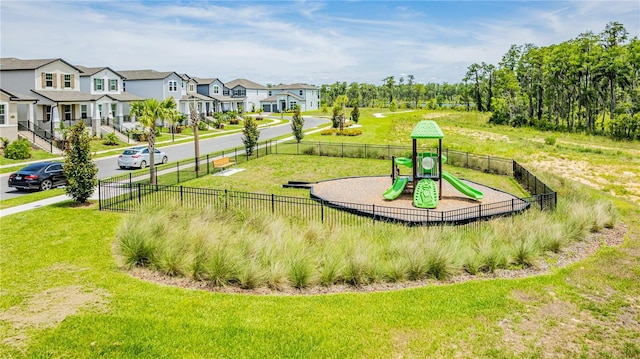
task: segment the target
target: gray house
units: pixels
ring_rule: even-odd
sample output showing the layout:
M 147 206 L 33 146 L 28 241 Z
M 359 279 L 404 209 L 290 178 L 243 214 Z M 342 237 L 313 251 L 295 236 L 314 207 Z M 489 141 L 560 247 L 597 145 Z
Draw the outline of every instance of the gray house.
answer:
M 215 100 L 212 107 L 205 110 L 210 117 L 215 112 L 224 112 L 233 110 L 237 111 L 241 108 L 243 108 L 244 101 L 244 97 L 233 97 L 229 95 L 230 91 L 226 89 L 224 83 L 220 80 L 216 78 L 196 78 L 193 79 L 197 82 L 197 93 L 207 96 Z
M 301 84 L 293 84 L 289 85 L 281 85 L 273 86 L 268 88 L 268 97 L 261 100 L 260 104 L 264 112 L 276 112 L 290 110 L 296 105 L 300 106 L 301 111 L 307 111 L 316 110 L 319 108 L 320 96 L 319 88 L 313 85 Z

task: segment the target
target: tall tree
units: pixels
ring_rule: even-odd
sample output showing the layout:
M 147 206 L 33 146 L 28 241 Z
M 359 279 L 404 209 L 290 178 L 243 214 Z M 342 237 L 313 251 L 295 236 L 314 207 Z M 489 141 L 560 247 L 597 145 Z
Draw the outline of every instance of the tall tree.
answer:
M 242 139 L 243 143 L 244 143 L 247 156 L 251 156 L 258 143 L 259 135 L 260 134 L 256 120 L 252 117 L 246 117 L 243 132 L 244 135 Z
M 484 111 L 484 108 L 482 104 L 482 95 L 481 88 L 482 76 L 481 74 L 482 70 L 482 66 L 476 63 L 474 63 L 468 67 L 466 75 L 464 81 L 473 81 L 473 88 L 474 98 L 476 103 L 476 107 L 478 111 Z
M 85 203 L 90 196 L 92 195 L 97 184 L 97 175 L 98 169 L 96 165 L 92 160 L 90 145 L 90 138 L 86 129 L 83 121 L 79 121 L 78 123 L 70 128 L 67 139 L 64 152 L 64 170 L 68 180 L 68 184 L 65 189 L 66 193 L 79 203 Z

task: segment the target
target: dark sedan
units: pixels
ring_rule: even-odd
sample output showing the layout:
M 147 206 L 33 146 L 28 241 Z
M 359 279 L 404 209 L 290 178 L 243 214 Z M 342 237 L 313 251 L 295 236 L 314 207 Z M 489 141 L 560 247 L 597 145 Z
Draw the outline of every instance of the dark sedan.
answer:
M 27 190 L 31 189 L 38 190 L 48 190 L 52 188 L 67 185 L 67 179 L 63 169 L 63 162 L 39 162 L 27 166 L 17 172 L 10 175 L 8 179 L 8 186 L 21 190 Z

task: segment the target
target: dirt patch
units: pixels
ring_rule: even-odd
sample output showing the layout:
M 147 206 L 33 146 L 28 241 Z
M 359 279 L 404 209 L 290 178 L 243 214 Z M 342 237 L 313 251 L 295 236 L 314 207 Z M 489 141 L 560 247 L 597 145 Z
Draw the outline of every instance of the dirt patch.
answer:
M 483 142 L 489 141 L 507 143 L 511 142 L 509 137 L 505 135 L 501 135 L 496 133 L 484 131 L 471 130 L 454 127 L 446 127 L 447 134 L 457 134 L 473 138 L 479 140 Z
M 300 289 L 284 286 L 278 290 L 267 288 L 259 288 L 247 290 L 235 286 L 215 287 L 203 281 L 197 281 L 184 277 L 171 277 L 146 268 L 135 267 L 127 271 L 131 275 L 146 281 L 165 285 L 197 290 L 205 290 L 214 292 L 259 295 L 312 295 L 349 292 L 377 292 L 420 287 L 428 285 L 441 285 L 464 282 L 470 280 L 504 278 L 521 278 L 550 273 L 553 269 L 565 267 L 570 264 L 584 259 L 591 255 L 603 246 L 617 246 L 622 244 L 627 228 L 622 225 L 612 229 L 605 229 L 599 233 L 590 234 L 584 240 L 570 244 L 559 253 L 551 254 L 544 260 L 534 266 L 519 270 L 497 270 L 493 273 L 481 273 L 473 276 L 467 273 L 461 273 L 443 281 L 428 279 L 417 281 L 390 283 L 379 283 L 355 287 L 350 285 L 316 286 L 305 289 Z M 122 266 L 122 258 L 116 252 L 115 242 L 112 248 L 117 262 Z
M 108 303 L 108 293 L 102 289 L 87 290 L 81 286 L 66 286 L 48 289 L 37 294 L 20 304 L 0 313 L 0 320 L 7 322 L 11 327 L 2 343 L 17 347 L 23 347 L 29 339 L 25 332 L 29 329 L 38 329 L 56 327 L 68 317 L 85 310 L 105 311 Z

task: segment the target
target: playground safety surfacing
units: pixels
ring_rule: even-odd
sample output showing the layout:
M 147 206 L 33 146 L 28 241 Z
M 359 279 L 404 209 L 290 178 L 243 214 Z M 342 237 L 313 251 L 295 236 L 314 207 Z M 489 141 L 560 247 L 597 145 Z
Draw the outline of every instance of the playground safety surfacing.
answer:
M 312 185 L 310 192 L 312 198 L 322 201 L 332 207 L 365 216 L 369 216 L 382 221 L 394 221 L 412 225 L 463 224 L 483 219 L 508 215 L 521 212 L 529 207 L 530 203 L 514 195 L 471 181 L 463 180 L 461 181 L 482 192 L 484 196 L 482 200 L 474 200 L 459 192 L 445 180 L 442 185 L 442 195 L 437 207 L 433 209 L 422 209 L 413 206 L 413 197 L 410 191 L 406 191 L 396 199 L 391 201 L 383 199 L 383 193 L 393 184 L 390 176 L 377 176 L 375 177 L 353 177 L 327 180 L 318 182 Z

